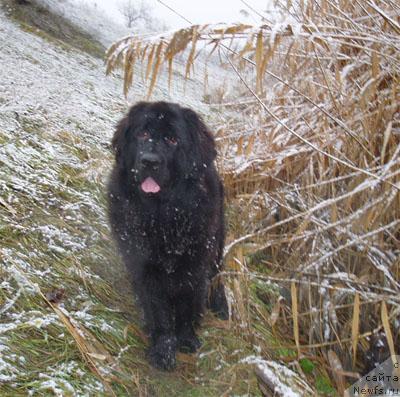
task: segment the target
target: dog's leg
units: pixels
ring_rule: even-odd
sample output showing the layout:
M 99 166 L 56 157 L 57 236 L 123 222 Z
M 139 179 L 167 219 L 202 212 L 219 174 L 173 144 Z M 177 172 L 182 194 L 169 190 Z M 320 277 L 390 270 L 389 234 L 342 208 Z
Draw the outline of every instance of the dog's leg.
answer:
M 229 317 L 229 310 L 227 300 L 226 298 L 224 285 L 218 280 L 213 280 L 210 286 L 209 297 L 207 303 L 208 308 L 214 313 L 222 320 L 227 320 Z
M 196 335 L 194 327 L 198 320 L 199 312 L 203 312 L 201 308 L 196 309 L 196 307 L 193 294 L 190 295 L 186 294 L 179 297 L 176 301 L 176 332 L 178 343 L 178 347 L 180 351 L 193 353 L 201 346 L 201 342 Z
M 142 303 L 144 311 L 146 324 L 150 335 L 150 346 L 148 352 L 148 357 L 151 364 L 158 369 L 171 370 L 175 368 L 176 364 L 177 339 L 175 333 L 174 310 L 172 304 L 158 282 L 148 282 L 145 286 L 141 288 L 140 299 Z

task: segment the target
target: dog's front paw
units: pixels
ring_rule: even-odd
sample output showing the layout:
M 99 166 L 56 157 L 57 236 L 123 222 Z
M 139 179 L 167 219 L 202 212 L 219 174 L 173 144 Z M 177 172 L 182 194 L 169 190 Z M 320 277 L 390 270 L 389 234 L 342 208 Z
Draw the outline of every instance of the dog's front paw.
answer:
M 148 352 L 148 357 L 151 365 L 159 369 L 166 370 L 173 370 L 176 366 L 176 357 L 177 341 L 175 337 L 171 336 L 161 336 L 153 346 L 151 346 Z
M 195 335 L 194 331 L 190 331 L 188 332 L 181 332 L 178 336 L 178 345 L 179 351 L 186 353 L 193 353 L 197 351 L 201 346 L 202 344 L 198 337 Z

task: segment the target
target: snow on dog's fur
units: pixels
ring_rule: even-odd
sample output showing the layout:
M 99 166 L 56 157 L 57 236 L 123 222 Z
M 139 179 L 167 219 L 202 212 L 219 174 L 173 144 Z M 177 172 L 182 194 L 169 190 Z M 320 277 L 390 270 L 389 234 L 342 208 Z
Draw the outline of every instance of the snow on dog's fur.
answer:
M 201 345 L 195 331 L 206 304 L 223 319 L 228 316 L 223 284 L 212 281 L 220 271 L 224 241 L 223 187 L 213 162 L 216 155 L 214 140 L 206 125 L 194 111 L 175 104 L 164 102 L 138 102 L 119 123 L 112 141 L 116 159 L 109 183 L 109 216 L 112 230 L 126 265 L 131 275 L 135 292 L 145 317 L 145 323 L 150 338 L 149 359 L 154 366 L 164 369 L 174 369 L 176 349 L 193 352 Z

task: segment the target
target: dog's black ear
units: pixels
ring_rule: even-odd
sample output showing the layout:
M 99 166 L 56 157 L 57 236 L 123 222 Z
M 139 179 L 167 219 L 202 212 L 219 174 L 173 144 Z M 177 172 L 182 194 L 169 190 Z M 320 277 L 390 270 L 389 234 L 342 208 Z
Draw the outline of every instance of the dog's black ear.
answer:
M 123 150 L 126 145 L 128 137 L 129 127 L 130 126 L 129 121 L 129 114 L 123 118 L 118 123 L 114 134 L 111 143 L 111 145 L 114 151 L 115 157 L 118 164 L 122 165 L 123 161 Z
M 215 142 L 211 132 L 198 114 L 189 108 L 185 108 L 183 111 L 184 116 L 187 126 L 187 133 L 190 134 L 193 146 L 191 147 L 192 153 L 188 156 L 193 163 L 189 166 L 188 177 L 195 177 L 201 174 L 202 170 L 210 165 L 216 157 L 217 153 L 215 147 Z
M 131 133 L 135 126 L 137 121 L 140 117 L 140 114 L 143 114 L 148 103 L 143 102 L 139 102 L 131 107 L 127 115 L 121 119 L 117 125 L 111 144 L 114 151 L 116 160 L 118 165 L 124 168 L 124 161 L 126 160 L 126 156 L 130 155 L 130 160 L 132 160 L 132 157 L 136 151 L 131 149 L 131 153 L 125 155 L 125 152 L 128 148 L 134 141 Z

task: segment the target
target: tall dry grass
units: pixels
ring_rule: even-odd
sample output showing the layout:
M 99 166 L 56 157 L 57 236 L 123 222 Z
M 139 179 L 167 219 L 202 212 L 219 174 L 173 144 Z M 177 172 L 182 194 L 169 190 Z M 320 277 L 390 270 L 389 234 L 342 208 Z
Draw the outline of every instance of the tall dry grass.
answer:
M 208 43 L 209 52 L 218 51 L 222 60 L 238 79 L 232 99 L 210 105 L 222 116 L 214 124 L 220 153 L 219 167 L 223 176 L 230 210 L 230 233 L 226 253 L 230 272 L 245 281 L 255 277 L 279 284 L 284 298 L 271 295 L 273 310 L 267 320 L 273 328 L 292 335 L 287 342 L 302 356 L 316 356 L 331 370 L 338 389 L 342 392 L 345 384 L 343 372 L 368 370 L 375 360 L 395 353 L 400 343 L 400 194 L 400 6 L 393 0 L 346 1 L 342 0 L 276 2 L 274 18 L 265 15 L 262 25 L 196 26 L 168 35 L 149 39 L 125 38 L 111 47 L 108 53 L 108 71 L 121 64 L 125 71 L 125 93 L 129 88 L 133 75 L 133 66 L 136 61 L 145 62 L 150 94 L 164 63 L 172 70 L 174 57 L 188 47 L 187 76 L 196 60 L 196 44 L 202 40 Z M 246 284 L 235 281 L 232 290 L 238 301 L 238 317 L 247 322 L 245 304 L 257 306 L 246 298 Z M 245 259 L 257 258 L 257 266 L 248 268 Z

